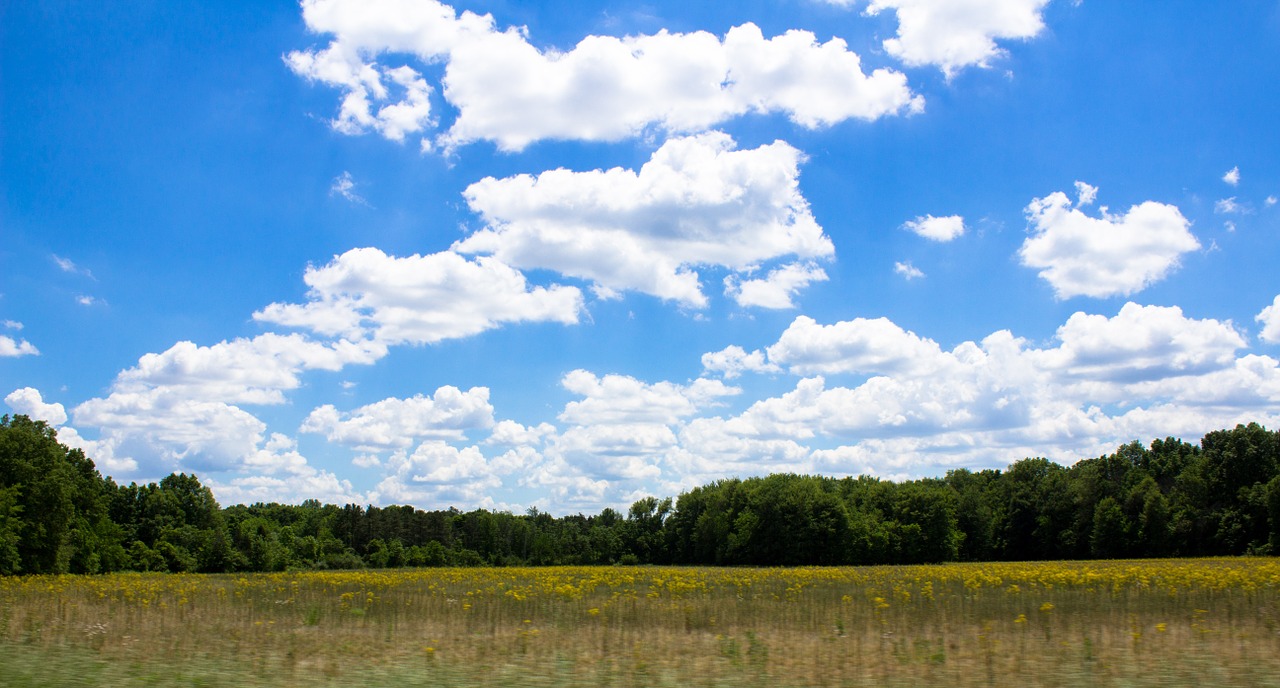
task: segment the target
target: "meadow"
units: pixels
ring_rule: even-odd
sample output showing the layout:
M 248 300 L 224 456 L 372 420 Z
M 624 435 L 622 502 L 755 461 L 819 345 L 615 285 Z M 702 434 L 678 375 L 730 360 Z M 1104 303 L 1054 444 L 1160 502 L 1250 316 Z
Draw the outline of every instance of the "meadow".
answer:
M 0 675 L 7 686 L 379 686 L 849 686 L 916 685 L 1280 686 L 1280 560 L 1266 558 L 955 564 L 895 567 L 772 568 L 579 567 L 414 569 L 264 574 L 125 574 L 0 577 Z

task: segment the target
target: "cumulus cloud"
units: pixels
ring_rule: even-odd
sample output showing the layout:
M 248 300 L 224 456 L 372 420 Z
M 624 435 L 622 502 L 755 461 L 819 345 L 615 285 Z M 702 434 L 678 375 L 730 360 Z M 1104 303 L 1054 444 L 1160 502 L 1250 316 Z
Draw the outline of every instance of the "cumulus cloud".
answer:
M 1022 264 L 1040 270 L 1039 275 L 1051 284 L 1059 300 L 1081 295 L 1099 298 L 1135 293 L 1162 279 L 1179 266 L 1180 255 L 1200 248 L 1200 244 L 1189 230 L 1190 223 L 1175 206 L 1150 201 L 1134 206 L 1124 215 L 1111 215 L 1104 210 L 1100 218 L 1091 217 L 1073 207 L 1065 193 L 1055 192 L 1043 198 L 1034 199 L 1026 208 L 1031 235 L 1018 250 Z
M 17 413 L 26 415 L 36 420 L 42 420 L 53 426 L 59 426 L 65 423 L 68 417 L 62 403 L 45 403 L 40 392 L 36 389 L 29 387 L 24 387 L 15 390 L 5 397 L 5 402 Z
M 1232 186 L 1237 186 L 1240 181 L 1240 171 L 1238 166 L 1234 167 L 1223 175 L 1222 180 L 1225 183 Z
M 0 335 L 0 357 L 16 357 L 30 355 L 39 355 L 39 350 L 33 345 L 24 339 L 16 339 L 6 335 Z
M 746 307 L 752 306 L 771 309 L 787 309 L 795 307 L 792 298 L 811 283 L 817 281 L 826 281 L 828 277 L 825 271 L 811 263 L 795 263 L 773 270 L 764 278 L 742 280 L 732 275 L 726 278 L 726 295 L 731 297 L 740 305 Z
M 276 404 L 285 402 L 283 392 L 300 386 L 299 374 L 306 370 L 338 370 L 349 364 L 371 364 L 386 354 L 386 347 L 374 342 L 340 340 L 333 343 L 316 342 L 298 334 L 283 335 L 268 333 L 254 337 L 224 341 L 211 346 L 200 346 L 188 341 L 178 342 L 164 352 L 144 354 L 135 366 L 119 373 L 112 389 L 117 393 L 132 394 L 160 391 L 189 398 L 218 399 L 229 403 Z
M 965 231 L 963 218 L 959 216 L 934 217 L 930 214 L 904 223 L 903 228 L 925 238 L 940 242 L 949 242 L 963 235 Z
M 689 418 L 704 410 L 719 405 L 723 398 L 739 394 L 741 390 L 717 380 L 701 378 L 684 385 L 668 382 L 646 383 L 629 376 L 615 375 L 598 376 L 583 370 L 575 370 L 562 379 L 563 387 L 584 399 L 567 403 L 559 417 L 568 427 L 553 438 L 547 451 L 551 459 L 539 472 L 542 480 L 554 485 L 566 478 L 585 478 L 589 480 L 639 480 L 654 479 L 662 475 L 658 463 L 678 445 L 676 430 Z
M 996 44 L 996 40 L 1025 40 L 1037 36 L 1044 27 L 1042 11 L 1049 0 L 871 0 L 865 11 L 869 15 L 876 15 L 889 10 L 895 12 L 898 22 L 897 36 L 882 42 L 886 51 L 911 66 L 931 65 L 940 68 L 949 78 L 964 67 L 975 66 L 986 67 L 1006 52 Z M 826 0 L 832 4 L 847 6 L 855 4 L 855 0 Z
M 412 453 L 398 452 L 388 461 L 389 472 L 368 495 L 371 502 L 383 504 L 414 504 L 426 508 L 442 508 L 458 504 L 492 508 L 493 501 L 489 493 L 503 484 L 498 466 L 486 459 L 480 450 L 473 446 L 459 448 L 442 441 L 429 441 L 421 444 Z
M 372 363 L 385 355 L 385 347 L 375 342 L 341 340 L 329 343 L 315 342 L 299 334 L 283 335 L 268 333 L 253 338 L 225 341 L 208 347 L 181 341 L 162 353 L 146 353 L 135 366 L 118 373 L 107 396 L 88 400 L 71 411 L 77 427 L 99 427 L 98 449 L 122 461 L 133 461 L 158 475 L 182 467 L 222 470 L 236 469 L 258 452 L 265 439 L 266 424 L 238 405 L 284 404 L 285 392 L 299 387 L 301 373 L 310 370 L 338 370 L 347 365 Z
M 695 418 L 687 427 L 715 428 L 716 445 L 750 453 L 753 442 L 793 442 L 813 448 L 806 461 L 815 470 L 915 476 L 956 466 L 986 466 L 1030 455 L 1049 455 L 1067 461 L 1105 451 L 1131 438 L 1181 434 L 1188 437 L 1243 421 L 1275 422 L 1277 415 L 1263 411 L 1280 401 L 1280 361 L 1261 355 L 1236 356 L 1246 341 L 1229 321 L 1187 318 L 1178 308 L 1128 304 L 1113 317 L 1076 313 L 1058 330 L 1053 347 L 1038 348 L 1004 330 L 976 342 L 963 342 L 949 351 L 886 320 L 861 319 L 823 326 L 801 315 L 768 352 L 769 362 L 805 377 L 783 395 L 757 401 L 741 414 L 707 423 Z M 830 440 L 854 439 L 854 443 L 833 448 L 818 448 Z M 860 381 L 848 387 L 837 382 L 849 375 Z
M 444 63 L 441 96 L 459 112 L 454 123 L 439 139 L 447 148 L 486 139 L 509 151 L 546 139 L 617 141 L 655 127 L 674 133 L 697 132 L 746 113 L 782 113 L 801 126 L 812 128 L 855 118 L 867 120 L 922 109 L 923 99 L 911 93 L 903 74 L 884 68 L 865 73 L 859 56 L 838 38 L 820 44 L 811 32 L 795 30 L 767 39 L 753 23 L 732 28 L 721 38 L 706 32 L 672 33 L 624 37 L 588 36 L 567 52 L 534 47 L 522 29 L 499 30 L 493 16 L 457 10 L 434 0 L 304 0 L 303 19 L 313 32 L 334 36 L 327 48 L 290 52 L 285 61 L 297 74 L 345 91 L 334 127 L 343 132 L 377 131 L 397 141 L 430 125 L 430 86 L 410 67 L 387 68 L 374 60 L 396 54 L 411 55 L 425 63 Z
M 592 281 L 607 294 L 617 290 L 635 290 L 698 308 L 707 304 L 694 266 L 720 266 L 737 271 L 750 271 L 760 263 L 782 257 L 821 258 L 834 254 L 833 244 L 814 219 L 797 183 L 801 152 L 781 141 L 751 150 L 735 150 L 735 142 L 724 133 L 715 132 L 666 141 L 638 172 L 619 168 L 581 172 L 558 170 L 501 179 L 485 178 L 464 191 L 469 205 L 483 217 L 488 226 L 454 245 L 454 251 L 484 254 L 521 269 L 547 269 Z M 777 273 L 772 282 L 756 289 L 776 307 L 783 295 L 819 278 L 816 268 L 799 267 Z
M 350 250 L 321 267 L 309 267 L 303 277 L 309 288 L 307 302 L 300 304 L 273 303 L 252 316 L 258 321 L 305 328 L 326 336 L 342 336 L 358 339 L 371 337 L 382 345 L 431 343 L 474 335 L 507 323 L 551 321 L 567 324 L 577 323 L 582 306 L 582 293 L 572 286 L 531 287 L 522 273 L 490 256 L 471 260 L 452 252 L 394 257 L 372 247 Z
M 628 376 L 608 375 L 601 377 L 584 370 L 574 370 L 563 377 L 562 384 L 567 390 L 585 398 L 580 401 L 569 402 L 559 417 L 564 422 L 575 425 L 590 425 L 650 423 L 671 424 L 695 413 L 698 409 L 723 397 L 740 393 L 739 389 L 725 385 L 717 380 L 699 379 L 687 385 L 664 382 L 649 384 Z
M 313 467 L 298 451 L 295 440 L 279 433 L 273 433 L 260 447 L 244 458 L 244 467 L 249 474 L 228 478 L 217 476 L 202 476 L 202 480 L 207 484 L 222 504 L 269 502 L 297 503 L 311 498 L 331 504 L 366 503 L 366 498 L 356 490 L 350 481 L 340 478 L 332 472 Z
M 1254 319 L 1262 324 L 1262 329 L 1259 335 L 1262 340 L 1271 343 L 1280 343 L 1280 295 L 1277 295 L 1272 304 L 1266 307 Z
M 808 316 L 798 316 L 776 342 L 767 348 L 768 360 L 774 364 L 784 366 L 795 374 L 872 373 L 898 372 L 911 367 L 918 369 L 928 361 L 935 360 L 942 354 L 937 343 L 904 330 L 886 318 L 869 319 L 859 318 L 830 325 L 821 325 Z
M 295 73 L 308 79 L 343 88 L 345 92 L 338 115 L 331 123 L 336 130 L 349 135 L 373 130 L 394 141 L 403 141 L 406 135 L 418 133 L 431 124 L 430 87 L 417 71 L 407 66 L 388 68 L 364 62 L 354 50 L 335 44 L 325 51 L 292 52 L 286 56 L 286 63 Z
M 313 410 L 302 423 L 300 432 L 321 434 L 330 442 L 370 452 L 407 447 L 422 439 L 464 440 L 466 430 L 485 429 L 493 425 L 493 409 L 489 402 L 489 388 L 476 387 L 464 392 L 453 386 L 445 386 L 436 390 L 433 396 L 416 395 L 406 399 L 390 398 L 358 408 L 348 413 L 340 413 L 333 405 L 324 405 Z
M 725 379 L 732 379 L 739 376 L 744 372 L 767 373 L 774 373 L 782 371 L 776 364 L 768 363 L 765 358 L 765 352 L 758 350 L 748 353 L 741 347 L 737 345 L 731 345 L 720 351 L 706 353 L 701 356 L 701 362 L 705 371 L 711 373 L 720 373 Z
M 1057 332 L 1059 347 L 1041 352 L 1041 363 L 1047 367 L 1075 378 L 1124 383 L 1206 373 L 1230 367 L 1235 359 L 1235 352 L 1246 345 L 1245 339 L 1229 321 L 1188 319 L 1178 307 L 1142 306 L 1131 302 L 1125 304 L 1114 318 L 1075 312 Z

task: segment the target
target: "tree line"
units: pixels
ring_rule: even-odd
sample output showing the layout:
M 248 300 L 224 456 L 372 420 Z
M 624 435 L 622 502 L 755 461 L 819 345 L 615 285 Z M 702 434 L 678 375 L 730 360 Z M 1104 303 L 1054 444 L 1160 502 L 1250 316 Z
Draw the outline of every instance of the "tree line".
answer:
M 217 572 L 420 566 L 612 564 L 787 565 L 902 564 L 954 561 L 1029 560 L 1265 554 L 1280 553 L 1280 435 L 1253 423 L 1207 433 L 1197 445 L 1174 438 L 1122 445 L 1113 453 L 1064 467 L 1042 458 L 1023 459 L 1002 470 L 951 470 L 945 477 L 895 482 L 865 476 L 841 478 L 788 474 L 715 481 L 666 500 L 650 497 L 635 502 L 625 515 L 609 507 L 594 515 L 555 516 L 533 509 L 521 514 L 483 510 L 424 510 L 409 506 L 332 505 L 310 500 L 296 505 L 272 503 L 222 507 L 194 475 L 175 473 L 156 483 L 119 485 L 101 475 L 85 453 L 58 443 L 54 428 L 23 415 L 0 417 L 0 574 L 130 571 Z

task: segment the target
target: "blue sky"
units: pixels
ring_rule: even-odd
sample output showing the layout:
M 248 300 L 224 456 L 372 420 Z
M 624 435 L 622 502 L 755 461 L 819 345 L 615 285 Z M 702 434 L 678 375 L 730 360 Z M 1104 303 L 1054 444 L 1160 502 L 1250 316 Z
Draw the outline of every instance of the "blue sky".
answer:
M 0 14 L 0 411 L 43 417 L 119 482 L 154 480 L 174 471 L 197 472 L 223 503 L 303 500 L 587 512 L 728 477 L 783 471 L 906 478 L 1006 465 L 1029 455 L 1070 463 L 1128 442 L 1280 419 L 1280 249 L 1280 2 L 1112 3 L 1060 0 L 781 0 L 767 3 L 455 2 L 428 0 L 309 0 L 305 2 L 8 3 Z

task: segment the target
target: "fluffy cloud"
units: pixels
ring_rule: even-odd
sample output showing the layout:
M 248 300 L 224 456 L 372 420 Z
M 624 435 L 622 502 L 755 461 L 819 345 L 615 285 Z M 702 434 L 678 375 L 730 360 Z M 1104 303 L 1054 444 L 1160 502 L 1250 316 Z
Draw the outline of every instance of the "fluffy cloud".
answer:
M 221 503 L 290 502 L 297 503 L 310 498 L 332 504 L 366 503 L 365 497 L 356 491 L 350 481 L 339 478 L 331 472 L 314 468 L 297 450 L 296 444 L 291 438 L 275 432 L 261 448 L 246 457 L 244 463 L 250 474 L 225 480 L 207 477 L 202 478 Z
M 1186 318 L 1179 307 L 1143 306 L 1127 302 L 1114 318 L 1075 312 L 1057 332 L 1060 347 L 1042 352 L 1042 365 L 1073 377 L 1112 382 L 1131 382 L 1205 373 L 1229 367 L 1234 363 L 1236 351 L 1246 345 L 1244 338 L 1230 323 L 1210 319 L 1198 320 Z
M 494 503 L 488 493 L 502 485 L 502 480 L 495 464 L 487 460 L 477 447 L 458 448 L 441 441 L 429 441 L 419 445 L 412 454 L 397 452 L 389 462 L 390 473 L 369 493 L 370 501 L 382 504 L 414 504 L 422 508 L 442 508 L 458 504 L 492 507 Z
M 389 398 L 343 414 L 330 404 L 315 408 L 302 423 L 301 432 L 323 434 L 328 441 L 368 452 L 408 447 L 416 441 L 429 438 L 458 440 L 464 438 L 467 430 L 490 428 L 493 424 L 493 409 L 489 402 L 489 389 L 476 387 L 464 392 L 453 386 L 439 387 L 431 398 L 419 394 L 407 399 Z
M 766 362 L 764 352 L 758 350 L 748 353 L 741 347 L 736 345 L 731 345 L 720 351 L 703 354 L 701 361 L 705 371 L 722 374 L 726 379 L 736 378 L 744 372 L 773 373 L 782 370 L 775 364 Z
M 1081 295 L 1101 298 L 1135 293 L 1160 280 L 1177 267 L 1181 255 L 1199 248 L 1199 243 L 1189 230 L 1189 222 L 1175 206 L 1149 201 L 1133 207 L 1124 215 L 1112 215 L 1103 210 L 1102 218 L 1093 218 L 1074 208 L 1064 193 L 1056 192 L 1046 197 L 1033 200 L 1026 209 L 1032 236 L 1025 240 L 1019 251 L 1020 260 L 1026 266 L 1040 269 L 1039 275 L 1051 284 L 1058 298 L 1063 299 Z
M 775 309 L 787 309 L 795 307 L 792 298 L 811 283 L 817 281 L 826 281 L 828 277 L 825 271 L 812 263 L 802 264 L 797 263 L 787 265 L 769 272 L 767 276 L 761 279 L 740 280 L 735 276 L 730 276 L 725 279 L 726 289 L 725 293 L 742 306 Z
M 1005 52 L 996 45 L 995 40 L 1026 39 L 1036 37 L 1044 27 L 1041 11 L 1050 0 L 871 0 L 865 12 L 872 16 L 890 9 L 896 13 L 899 25 L 897 36 L 883 42 L 886 51 L 912 66 L 932 65 L 941 68 L 948 77 L 967 66 L 987 66 Z M 826 0 L 833 4 L 848 6 L 854 4 L 856 0 Z
M 1222 180 L 1225 183 L 1232 186 L 1237 186 L 1240 181 L 1240 171 L 1237 165 L 1223 175 Z
M 40 392 L 32 387 L 23 387 L 15 390 L 5 397 L 5 403 L 17 413 L 26 415 L 33 419 L 45 421 L 52 426 L 59 426 L 65 423 L 68 417 L 62 403 L 45 403 Z
M 687 385 L 664 382 L 649 384 L 628 376 L 610 375 L 599 377 L 585 370 L 576 370 L 564 376 L 562 383 L 567 390 L 583 397 L 582 401 L 569 402 L 559 417 L 562 421 L 575 425 L 606 425 L 648 423 L 671 424 L 691 415 L 706 405 L 715 403 L 720 398 L 740 393 L 739 389 L 725 385 L 717 380 L 699 379 Z
M 935 217 L 930 214 L 904 223 L 903 228 L 925 238 L 940 242 L 947 242 L 962 236 L 965 230 L 963 218 L 958 216 Z
M 394 141 L 402 141 L 406 135 L 419 132 L 431 123 L 430 95 L 432 90 L 419 73 L 407 66 L 389 69 L 363 62 L 357 53 L 344 46 L 335 45 L 321 52 L 291 52 L 285 60 L 294 72 L 308 79 L 343 88 L 346 92 L 341 104 L 338 117 L 331 122 L 336 130 L 350 135 L 373 130 Z M 391 102 L 393 89 L 399 98 Z
M 909 368 L 917 369 L 931 361 L 936 362 L 942 354 L 940 347 L 934 342 L 904 330 L 886 318 L 870 319 L 859 318 L 826 326 L 820 325 L 809 316 L 798 316 L 776 342 L 767 349 L 769 362 L 786 367 L 794 374 L 862 373 L 867 374 L 900 372 Z
M 872 375 L 857 387 L 830 387 L 822 377 L 807 378 L 783 396 L 754 403 L 739 419 L 738 430 L 744 436 L 770 435 L 803 440 L 822 435 L 873 437 L 931 436 L 954 432 L 1004 432 L 1009 443 L 1062 442 L 1087 435 L 1096 439 L 1143 419 L 1145 432 L 1168 432 L 1154 425 L 1154 409 L 1200 419 L 1202 431 L 1280 400 L 1280 368 L 1273 359 L 1257 356 L 1235 357 L 1246 341 L 1229 321 L 1188 319 L 1178 308 L 1126 304 L 1114 318 L 1077 312 L 1056 332 L 1057 346 L 1037 350 L 1006 331 L 994 333 L 979 343 L 965 342 L 949 351 L 886 320 L 859 319 L 822 327 L 806 316 L 799 316 L 767 352 L 771 365 L 785 365 L 795 374 Z M 1132 408 L 1122 416 L 1108 416 L 1097 405 L 1118 403 Z
M 531 287 L 521 273 L 491 256 L 470 260 L 452 252 L 394 258 L 373 247 L 349 250 L 322 267 L 309 267 L 303 279 L 310 288 L 306 304 L 273 303 L 254 315 L 255 320 L 308 329 L 327 336 L 341 335 L 353 338 L 371 336 L 381 344 L 428 343 L 474 335 L 507 323 L 548 321 L 575 324 L 583 305 L 580 290 L 566 286 Z
M 349 364 L 371 364 L 386 354 L 386 347 L 376 342 L 341 340 L 330 344 L 313 341 L 299 334 L 283 335 L 268 333 L 252 338 L 226 341 L 210 346 L 200 346 L 188 341 L 178 342 L 163 353 L 148 353 L 141 357 L 136 366 L 119 373 L 113 387 L 113 393 L 142 394 L 159 390 L 165 395 L 223 401 L 228 403 L 277 404 L 285 402 L 283 392 L 299 387 L 299 374 L 305 370 L 338 370 Z
M 385 347 L 376 342 L 339 340 L 331 343 L 318 343 L 299 334 L 281 335 L 268 333 L 253 338 L 225 341 L 208 347 L 181 341 L 162 353 L 145 354 L 135 366 L 119 373 L 107 397 L 89 399 L 72 410 L 76 426 L 100 428 L 96 449 L 121 462 L 131 462 L 155 476 L 177 469 L 236 470 L 259 453 L 267 432 L 265 423 L 236 404 L 256 405 L 285 403 L 285 392 L 299 387 L 301 373 L 310 370 L 338 370 L 347 365 L 372 363 L 385 355 Z
M 39 351 L 36 347 L 25 340 L 17 340 L 6 335 L 0 335 L 0 357 L 17 357 L 27 355 L 39 355 Z
M 631 377 L 618 375 L 597 376 L 582 369 L 565 375 L 562 383 L 566 389 L 585 398 L 567 404 L 558 418 L 571 426 L 555 437 L 548 450 L 552 460 L 542 469 L 544 479 L 555 482 L 568 478 L 586 477 L 590 480 L 641 480 L 658 478 L 662 473 L 657 463 L 678 446 L 676 430 L 684 421 L 705 409 L 718 405 L 722 398 L 739 394 L 741 390 L 712 379 L 699 379 L 685 385 L 668 382 L 646 383 Z
M 618 168 L 583 172 L 557 170 L 502 179 L 487 178 L 470 186 L 464 193 L 471 207 L 482 215 L 489 226 L 454 245 L 459 252 L 488 254 L 518 268 L 544 268 L 593 281 L 607 293 L 628 288 L 700 308 L 707 303 L 693 265 L 721 266 L 747 272 L 762 262 L 786 256 L 813 258 L 832 256 L 835 248 L 813 217 L 797 185 L 801 152 L 781 141 L 752 150 L 737 151 L 731 137 L 717 132 L 667 141 L 638 172 Z M 817 279 L 816 272 L 808 268 L 808 280 Z
M 459 112 L 450 130 L 439 138 L 448 147 L 486 139 L 506 150 L 517 150 L 542 139 L 617 140 L 657 127 L 670 132 L 695 132 L 747 113 L 784 113 L 799 125 L 812 128 L 855 118 L 868 120 L 923 108 L 923 100 L 910 92 L 903 74 L 882 68 L 865 74 L 859 57 L 839 38 L 820 44 L 811 32 L 792 31 L 767 39 L 753 23 L 734 27 L 722 39 L 705 32 L 616 37 L 588 36 L 567 52 L 535 48 L 521 29 L 498 30 L 492 16 L 461 12 L 434 0 L 304 0 L 303 17 L 311 31 L 335 36 L 326 49 L 291 52 L 285 60 L 298 75 L 342 89 L 345 93 L 334 127 L 346 132 L 373 130 L 397 140 L 430 124 L 430 87 L 408 66 L 389 69 L 372 61 L 381 54 L 411 54 L 423 61 L 444 63 L 442 96 Z
M 1262 340 L 1271 343 L 1280 343 L 1280 295 L 1277 295 L 1272 304 L 1266 307 L 1254 319 L 1262 324 L 1262 329 L 1259 335 Z

